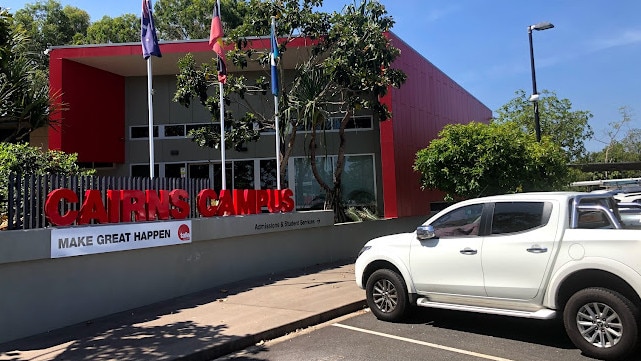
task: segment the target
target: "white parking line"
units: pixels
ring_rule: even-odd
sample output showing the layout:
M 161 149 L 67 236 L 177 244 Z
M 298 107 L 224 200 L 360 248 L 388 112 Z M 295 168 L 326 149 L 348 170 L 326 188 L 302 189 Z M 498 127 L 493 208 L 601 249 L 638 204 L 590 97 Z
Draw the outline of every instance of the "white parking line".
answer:
M 488 355 L 474 352 L 432 343 L 420 341 L 403 337 L 396 336 L 392 335 L 369 330 L 345 325 L 337 323 L 331 325 L 355 331 L 379 336 L 397 340 L 421 345 L 443 350 L 449 351 L 472 356 L 485 359 L 497 361 L 512 361 L 514 360 Z

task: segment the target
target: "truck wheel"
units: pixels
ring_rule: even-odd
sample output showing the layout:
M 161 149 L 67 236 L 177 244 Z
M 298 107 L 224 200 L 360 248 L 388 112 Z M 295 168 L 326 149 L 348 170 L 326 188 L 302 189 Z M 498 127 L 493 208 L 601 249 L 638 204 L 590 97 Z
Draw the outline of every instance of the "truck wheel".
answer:
M 572 341 L 585 355 L 596 358 L 608 360 L 617 360 L 625 357 L 636 349 L 638 337 L 638 309 L 625 297 L 617 292 L 602 288 L 587 288 L 577 292 L 568 300 L 563 313 L 564 326 L 569 337 Z
M 403 316 L 408 305 L 408 297 L 405 284 L 401 276 L 392 270 L 386 269 L 379 269 L 372 274 L 368 279 L 366 285 L 366 290 L 367 302 L 370 309 L 378 319 L 392 322 L 400 320 Z

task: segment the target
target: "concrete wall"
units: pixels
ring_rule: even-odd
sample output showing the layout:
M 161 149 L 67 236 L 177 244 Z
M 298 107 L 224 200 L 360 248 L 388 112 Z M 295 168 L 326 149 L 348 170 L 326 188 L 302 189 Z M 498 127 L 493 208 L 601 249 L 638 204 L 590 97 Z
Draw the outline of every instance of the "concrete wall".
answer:
M 333 225 L 331 212 L 319 211 L 283 214 L 263 214 L 240 217 L 221 217 L 192 220 L 192 242 L 178 245 L 63 258 L 51 259 L 51 233 L 50 229 L 0 232 L 0 343 L 6 342 L 149 304 L 240 280 L 312 265 L 353 259 L 366 241 L 377 236 L 414 230 L 424 219 L 415 217 Z M 255 224 L 280 221 L 284 217 L 293 220 L 303 217 L 312 217 L 323 221 L 310 228 L 287 230 L 253 231 Z

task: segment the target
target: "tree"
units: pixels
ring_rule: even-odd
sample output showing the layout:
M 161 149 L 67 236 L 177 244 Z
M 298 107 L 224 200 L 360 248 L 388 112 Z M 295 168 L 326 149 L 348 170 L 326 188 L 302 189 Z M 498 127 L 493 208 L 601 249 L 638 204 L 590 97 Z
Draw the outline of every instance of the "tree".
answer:
M 35 129 L 49 124 L 50 115 L 63 109 L 64 105 L 55 105 L 58 95 L 50 96 L 47 78 L 43 76 L 43 72 L 38 70 L 37 62 L 28 50 L 29 39 L 24 32 L 11 26 L 12 22 L 11 16 L 6 9 L 0 8 L 0 136 L 2 141 L 15 142 L 23 140 Z
M 464 125 L 458 124 L 447 125 L 431 143 L 428 147 L 417 152 L 414 167 L 421 175 L 422 188 L 440 190 L 446 192 L 446 199 L 466 198 L 515 192 L 556 190 L 567 185 L 569 172 L 566 153 L 549 136 L 543 136 L 540 143 L 530 134 L 523 132 L 516 123 L 488 124 L 472 122 Z
M 209 37 L 210 28 L 212 15 L 216 0 L 158 0 L 154 5 L 154 15 L 159 38 L 166 40 L 175 40 L 204 39 Z M 246 2 L 241 0 L 221 0 L 221 18 L 224 24 L 225 29 L 232 29 L 238 26 L 242 23 L 242 18 L 246 10 L 245 6 Z
M 593 137 L 593 131 L 588 122 L 592 115 L 589 111 L 572 110 L 572 103 L 567 99 L 559 99 L 553 91 L 544 90 L 540 92 L 539 105 L 541 134 L 549 136 L 552 141 L 560 145 L 567 153 L 571 161 L 575 160 L 586 154 L 585 141 Z M 498 123 L 514 122 L 529 134 L 535 135 L 533 107 L 524 90 L 519 90 L 514 93 L 518 96 L 497 110 L 497 117 L 493 120 Z
M 48 69 L 48 58 L 44 52 L 49 46 L 54 46 L 71 44 L 77 33 L 85 35 L 90 22 L 89 14 L 85 11 L 68 5 L 63 8 L 60 3 L 54 0 L 49 0 L 45 2 L 38 1 L 34 4 L 28 4 L 22 9 L 16 11 L 14 18 L 16 26 L 24 30 L 26 34 L 31 40 L 29 50 L 37 56 L 39 66 L 43 69 Z
M 140 19 L 137 15 L 131 14 L 126 14 L 113 18 L 106 16 L 90 25 L 86 31 L 86 36 L 82 36 L 79 32 L 75 37 L 74 44 L 95 44 L 116 43 L 133 42 L 140 41 Z
M 365 1 L 345 7 L 342 13 L 329 14 L 314 10 L 323 2 L 309 0 L 301 1 L 291 0 L 267 2 L 253 0 L 248 5 L 243 24 L 229 33 L 229 40 L 236 44 L 236 50 L 229 53 L 227 57 L 238 67 L 243 68 L 254 62 L 262 66 L 268 65 L 268 52 L 251 49 L 247 37 L 270 34 L 271 15 L 277 15 L 277 33 L 280 40 L 279 49 L 284 59 L 290 41 L 302 35 L 319 41 L 310 48 L 307 61 L 297 67 L 292 82 L 283 84 L 280 105 L 282 138 L 280 154 L 283 160 L 279 171 L 283 174 L 296 137 L 296 128 L 301 127 L 313 131 L 307 142 L 309 158 L 315 178 L 326 193 L 325 208 L 335 210 L 335 221 L 340 222 L 347 220 L 342 205 L 341 178 L 345 162 L 345 128 L 356 110 L 366 109 L 374 114 L 375 119 L 382 121 L 389 117 L 389 110 L 379 101 L 390 86 L 399 87 L 407 77 L 402 71 L 390 67 L 401 51 L 391 45 L 385 34 L 395 23 L 378 1 Z M 340 115 L 341 119 L 338 135 L 340 141 L 332 182 L 325 181 L 317 170 L 316 157 L 319 129 L 325 129 L 324 125 L 331 115 Z M 181 70 L 175 99 L 185 105 L 195 98 L 208 107 L 216 120 L 218 110 L 215 98 L 210 98 L 206 92 L 215 76 L 202 74 L 195 68 L 186 67 Z M 235 77 L 231 74 L 228 78 L 225 98 L 227 102 L 235 101 L 242 102 L 252 95 L 260 95 L 264 100 L 269 82 L 264 76 L 258 78 L 251 84 L 243 77 Z M 246 105 L 248 111 L 243 116 L 258 124 L 259 129 L 274 128 L 274 116 L 251 112 L 251 105 Z M 218 141 L 213 133 L 209 138 Z M 211 65 L 206 68 L 210 71 L 214 69 Z M 252 133 L 247 140 L 254 140 Z
M 55 150 L 48 150 L 44 151 L 37 147 L 32 147 L 25 143 L 14 144 L 2 142 L 0 144 L 0 200 L 6 200 L 8 197 L 8 182 L 10 173 L 19 173 L 25 175 L 39 175 L 50 174 L 73 175 L 91 175 L 96 172 L 92 169 L 83 169 L 78 166 L 77 161 L 77 154 L 69 154 Z M 7 210 L 7 203 L 4 201 L 0 203 L 0 215 L 6 214 Z
M 629 162 L 641 162 L 641 129 L 629 127 L 633 120 L 633 110 L 628 106 L 623 106 L 618 109 L 622 120 L 610 122 L 605 134 L 606 139 L 596 139 L 606 146 L 600 151 L 590 153 L 580 160 L 581 163 L 606 163 Z M 638 177 L 641 171 L 605 171 L 603 172 L 590 172 L 581 176 L 585 179 L 608 179 L 619 178 Z
M 317 135 L 318 122 L 315 113 L 312 123 L 312 135 L 308 146 L 312 170 L 317 181 L 326 193 L 325 209 L 334 209 L 336 221 L 342 222 L 346 220 L 342 203 L 341 179 L 345 163 L 345 128 L 357 109 L 368 109 L 374 113 L 374 119 L 381 121 L 388 119 L 391 115 L 387 107 L 379 101 L 391 86 L 399 88 L 406 79 L 406 75 L 401 71 L 390 67 L 394 60 L 400 55 L 400 51 L 391 45 L 384 33 L 390 30 L 394 23 L 393 19 L 387 15 L 384 6 L 375 1 L 362 1 L 359 6 L 355 4 L 346 6 L 343 12 L 333 14 L 331 21 L 332 26 L 327 36 L 321 41 L 317 50 L 319 54 L 328 55 L 317 66 L 325 73 L 324 80 L 330 84 L 325 95 L 328 101 L 325 108 L 325 112 L 321 112 L 321 121 L 324 114 L 333 110 L 339 114 L 344 113 L 339 128 L 339 145 L 332 185 L 328 184 L 318 172 L 316 153 Z

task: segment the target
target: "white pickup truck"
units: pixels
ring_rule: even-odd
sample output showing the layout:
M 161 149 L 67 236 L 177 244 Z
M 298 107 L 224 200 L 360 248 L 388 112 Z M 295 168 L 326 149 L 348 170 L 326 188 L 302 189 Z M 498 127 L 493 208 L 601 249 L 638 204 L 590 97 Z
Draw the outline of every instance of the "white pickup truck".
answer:
M 355 263 L 355 275 L 358 286 L 365 289 L 369 307 L 377 318 L 388 321 L 400 321 L 410 306 L 418 306 L 540 319 L 562 317 L 568 336 L 585 355 L 606 360 L 617 360 L 629 356 L 636 351 L 640 334 L 641 286 L 641 225 L 638 211 L 624 213 L 610 194 L 567 192 L 543 192 L 494 196 L 463 201 L 449 207 L 430 218 L 413 233 L 390 235 L 371 240 L 362 249 Z

